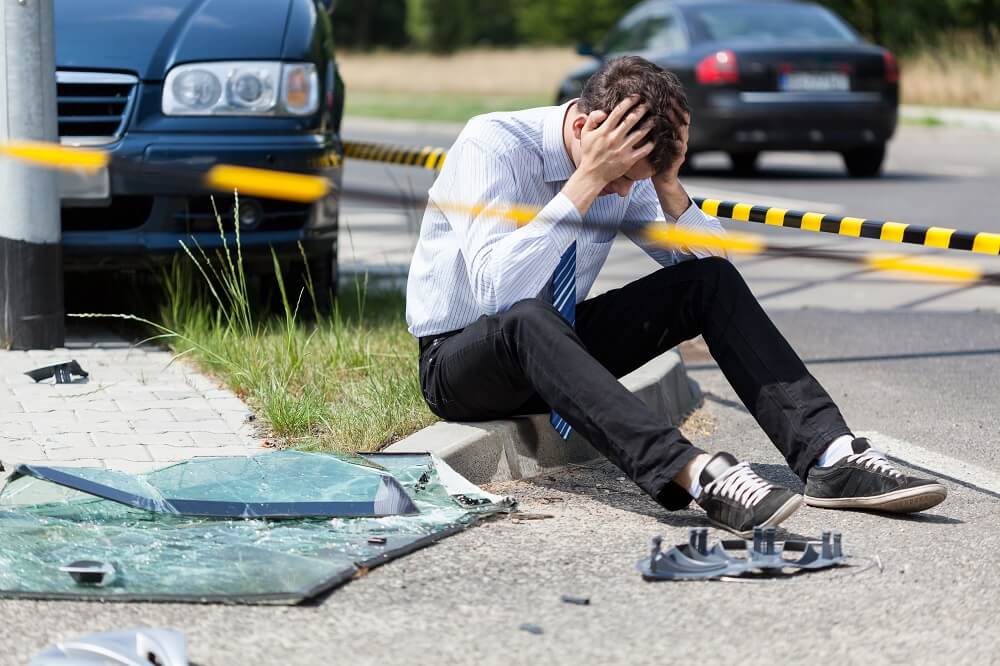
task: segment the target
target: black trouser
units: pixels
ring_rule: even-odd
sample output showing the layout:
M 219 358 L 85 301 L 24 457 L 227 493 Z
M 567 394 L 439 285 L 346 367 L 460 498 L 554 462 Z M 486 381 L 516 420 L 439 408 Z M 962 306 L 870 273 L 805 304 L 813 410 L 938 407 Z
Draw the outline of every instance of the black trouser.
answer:
M 707 258 L 664 268 L 632 283 L 578 304 L 575 331 L 550 304 L 538 299 L 523 300 L 501 315 L 483 316 L 460 331 L 421 338 L 420 377 L 424 397 L 435 414 L 447 420 L 476 421 L 556 410 L 584 437 L 662 505 L 670 509 L 684 508 L 690 500 L 689 493 L 671 480 L 700 450 L 616 380 L 681 342 L 701 334 L 716 361 L 748 410 L 803 480 L 810 466 L 834 438 L 850 432 L 835 404 L 767 316 L 735 267 L 725 259 Z

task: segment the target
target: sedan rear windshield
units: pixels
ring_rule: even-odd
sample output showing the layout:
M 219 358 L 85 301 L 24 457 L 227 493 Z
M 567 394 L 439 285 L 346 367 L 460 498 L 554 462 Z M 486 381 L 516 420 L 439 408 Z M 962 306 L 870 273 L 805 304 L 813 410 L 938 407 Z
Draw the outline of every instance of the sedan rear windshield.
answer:
M 690 31 L 697 41 L 728 42 L 752 41 L 756 44 L 851 43 L 859 40 L 853 30 L 828 11 L 817 6 L 788 4 L 713 4 L 686 8 L 686 17 Z

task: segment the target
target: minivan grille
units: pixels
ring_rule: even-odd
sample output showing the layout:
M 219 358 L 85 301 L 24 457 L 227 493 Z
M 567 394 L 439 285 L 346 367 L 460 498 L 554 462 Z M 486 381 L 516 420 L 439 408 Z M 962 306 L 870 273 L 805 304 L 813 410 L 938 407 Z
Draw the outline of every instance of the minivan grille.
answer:
M 58 129 L 64 143 L 80 145 L 97 145 L 111 143 L 121 137 L 131 109 L 138 81 L 137 77 L 118 73 L 57 71 Z

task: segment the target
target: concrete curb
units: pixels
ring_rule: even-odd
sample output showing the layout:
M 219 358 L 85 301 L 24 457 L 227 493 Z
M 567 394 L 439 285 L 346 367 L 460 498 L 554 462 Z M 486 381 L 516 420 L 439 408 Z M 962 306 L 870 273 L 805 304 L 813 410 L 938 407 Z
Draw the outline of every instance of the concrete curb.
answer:
M 959 108 L 909 105 L 901 105 L 899 114 L 905 119 L 920 122 L 929 119 L 945 125 L 1000 132 L 1000 112 L 995 111 Z
M 546 414 L 495 421 L 471 423 L 441 422 L 428 427 L 388 447 L 387 452 L 433 452 L 474 484 L 528 478 L 571 463 L 583 463 L 597 458 L 601 455 L 575 431 L 568 441 L 563 441 L 551 427 Z M 698 385 L 687 376 L 683 361 L 676 350 L 671 350 L 619 380 L 625 386 L 672 423 L 680 423 L 687 414 L 701 404 L 702 397 Z

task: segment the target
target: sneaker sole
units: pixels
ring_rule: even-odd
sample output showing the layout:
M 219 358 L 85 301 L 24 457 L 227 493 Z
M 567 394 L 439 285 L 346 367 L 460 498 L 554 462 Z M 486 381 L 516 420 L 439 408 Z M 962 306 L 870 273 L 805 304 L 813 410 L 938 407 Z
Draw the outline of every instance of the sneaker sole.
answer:
M 855 509 L 881 511 L 895 513 L 912 513 L 922 511 L 933 507 L 944 501 L 947 496 L 947 490 L 943 485 L 934 484 L 908 489 L 902 489 L 881 495 L 868 497 L 836 498 L 819 498 L 806 495 L 804 499 L 807 505 L 820 508 L 835 509 Z
M 776 527 L 794 513 L 802 505 L 803 497 L 799 495 L 795 495 L 779 508 L 761 524 L 755 527 L 765 528 L 770 527 Z M 753 533 L 753 529 L 744 531 L 738 531 L 731 527 L 708 518 L 710 522 L 717 527 L 725 530 L 745 538 L 751 537 Z

